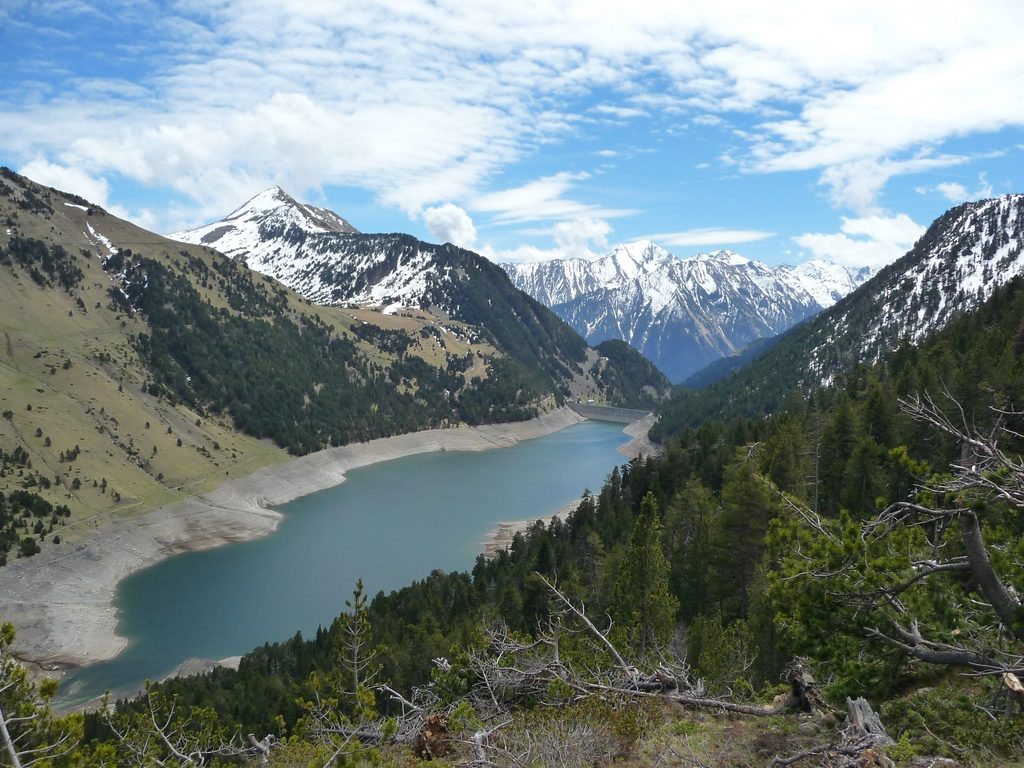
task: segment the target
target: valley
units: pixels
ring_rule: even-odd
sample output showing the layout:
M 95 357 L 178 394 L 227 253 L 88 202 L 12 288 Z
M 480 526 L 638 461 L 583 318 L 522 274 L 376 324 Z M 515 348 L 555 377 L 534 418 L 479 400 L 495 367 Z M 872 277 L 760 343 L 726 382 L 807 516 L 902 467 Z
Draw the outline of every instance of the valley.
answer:
M 299 737 L 281 751 L 348 749 L 309 723 L 350 722 L 346 703 L 316 710 L 323 678 L 345 694 L 344 669 L 363 669 L 337 649 L 367 648 L 388 687 L 355 685 L 367 734 L 419 726 L 419 714 L 399 690 L 511 722 L 534 716 L 526 698 L 566 719 L 618 717 L 590 694 L 653 697 L 651 705 L 789 718 L 791 706 L 829 708 L 824 699 L 867 692 L 888 724 L 914 735 L 917 749 L 941 755 L 954 740 L 975 755 L 984 743 L 1001 757 L 1020 753 L 1000 725 L 977 720 L 966 701 L 1000 695 L 999 681 L 1016 674 L 1020 519 L 1017 503 L 1022 307 L 1018 195 L 961 206 L 938 219 L 910 252 L 863 283 L 831 290 L 826 266 L 810 266 L 813 284 L 789 304 L 751 298 L 782 275 L 726 251 L 682 261 L 649 245 L 621 248 L 593 266 L 643 284 L 642 275 L 677 269 L 717 307 L 717 328 L 781 335 L 711 369 L 705 388 L 672 390 L 660 369 L 619 337 L 593 346 L 475 253 L 399 235 L 363 235 L 330 210 L 304 205 L 275 187 L 182 244 L 148 234 L 77 199 L 6 172 L 0 202 L 11 225 L 2 244 L 4 316 L 3 477 L 10 549 L 0 572 L 0 615 L 18 626 L 17 639 L 2 641 L 39 675 L 65 673 L 56 704 L 62 712 L 97 707 L 105 690 L 123 701 L 109 722 L 140 730 L 139 706 L 161 707 L 164 695 L 242 730 Z M 643 725 L 629 748 L 640 755 L 660 738 L 687 746 L 687 735 Z M 948 655 L 986 679 L 965 686 L 948 676 L 927 687 Z M 944 510 L 919 483 L 928 475 L 973 506 Z M 794 656 L 827 671 L 827 688 L 793 669 Z M 90 713 L 88 745 L 117 749 Z M 912 518 L 960 520 L 925 538 Z M 845 734 L 822 722 L 814 726 L 843 750 Z M 235 244 L 230 257 L 207 248 L 203 238 Z M 765 703 L 781 678 L 797 693 Z M 776 751 L 798 751 L 807 741 L 791 733 Z M 966 439 L 975 465 L 956 463 Z M 806 298 L 833 304 L 814 317 Z M 950 577 L 967 570 L 978 586 Z
M 69 672 L 61 688 L 64 704 L 89 701 L 109 687 L 119 696 L 141 690 L 144 679 L 160 679 L 187 658 L 218 659 L 242 654 L 266 642 L 284 641 L 298 631 L 310 638 L 334 619 L 358 579 L 369 593 L 388 592 L 429 576 L 432 571 L 466 570 L 472 566 L 490 529 L 502 521 L 518 519 L 529 510 L 540 519 L 576 500 L 582 488 L 597 487 L 624 457 L 617 449 L 627 440 L 620 425 L 587 422 L 576 424 L 568 415 L 520 434 L 534 435 L 520 443 L 514 429 L 458 435 L 434 434 L 415 445 L 391 437 L 358 460 L 329 457 L 333 472 L 323 472 L 323 489 L 283 504 L 284 493 L 261 502 L 274 508 L 274 533 L 246 544 L 219 542 L 228 546 L 169 559 L 126 576 L 116 593 L 117 641 L 130 643 L 114 658 Z M 113 626 L 88 628 L 95 611 L 82 611 L 57 639 L 113 634 Z M 281 477 L 256 477 L 246 490 L 288 487 Z M 214 535 L 204 540 L 174 543 L 173 550 L 199 550 L 214 543 Z M 318 472 L 296 465 L 288 474 L 306 484 Z M 20 613 L 10 604 L 0 607 L 5 617 Z M 543 471 L 553 461 L 560 467 L 556 474 Z M 27 640 L 34 626 L 22 624 Z M 64 589 L 66 603 L 75 599 Z M 340 480 L 337 467 L 347 466 Z M 114 590 L 107 597 L 114 609 Z M 76 615 L 67 604 L 62 612 Z M 526 488 L 520 480 L 534 478 Z M 238 529 L 236 541 L 247 533 Z
M 210 491 L 225 481 L 322 447 L 445 425 L 527 419 L 556 408 L 568 396 L 598 397 L 610 403 L 654 402 L 667 385 L 607 378 L 613 371 L 566 326 L 537 304 L 528 307 L 536 319 L 533 341 L 500 343 L 501 333 L 411 307 L 401 313 L 319 306 L 209 249 L 174 243 L 119 219 L 77 197 L 46 189 L 5 170 L 0 181 L 0 214 L 8 224 L 1 235 L 4 353 L 0 362 L 0 446 L 23 449 L 29 466 L 12 467 L 0 479 L 0 489 L 30 489 L 71 512 L 43 531 L 71 544 L 95 527 Z M 547 370 L 533 370 L 539 353 L 547 360 Z
M 0 614 L 19 625 L 18 652 L 41 669 L 56 670 L 115 657 L 127 644 L 116 632 L 115 589 L 125 578 L 171 555 L 266 536 L 281 522 L 276 506 L 343 482 L 349 469 L 429 451 L 474 451 L 511 445 L 558 431 L 584 420 L 560 404 L 567 397 L 625 405 L 655 404 L 668 388 L 658 372 L 628 348 L 602 357 L 547 311 L 510 287 L 500 271 L 493 272 L 513 306 L 525 307 L 536 319 L 536 334 L 549 334 L 573 351 L 566 359 L 555 345 L 548 371 L 530 372 L 516 355 L 549 354 L 544 344 L 527 346 L 490 325 L 475 326 L 417 300 L 402 308 L 321 307 L 203 247 L 182 247 L 111 216 L 83 199 L 50 190 L 5 170 L 0 204 L 9 224 L 2 247 L 6 356 L 1 367 L 6 385 L 0 441 L 18 448 L 0 480 L 12 499 L 24 492 L 67 513 L 36 524 L 35 555 L 13 558 L 0 572 Z M 509 401 L 498 402 L 506 379 L 519 385 Z M 638 433 L 635 450 L 657 450 Z M 613 461 L 585 483 L 594 484 L 612 467 Z
M 383 0 L 122 2 L 17 0 L 0 7 L 0 768 L 1020 768 L 1024 763 L 1024 11 L 1012 0 L 822 3 Z

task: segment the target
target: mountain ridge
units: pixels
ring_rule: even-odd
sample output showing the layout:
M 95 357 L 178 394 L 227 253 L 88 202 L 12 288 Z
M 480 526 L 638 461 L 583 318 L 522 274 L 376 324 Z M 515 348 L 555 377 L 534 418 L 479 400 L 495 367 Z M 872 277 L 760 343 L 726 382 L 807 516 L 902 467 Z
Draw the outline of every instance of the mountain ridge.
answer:
M 819 260 L 799 265 L 772 268 L 725 249 L 681 259 L 651 241 L 643 240 L 616 246 L 608 255 L 595 260 L 571 259 L 523 264 L 501 264 L 517 286 L 550 306 L 592 344 L 612 337 L 625 340 L 654 362 L 674 381 L 679 381 L 717 359 L 734 354 L 756 339 L 774 336 L 828 306 L 860 284 L 869 275 L 865 269 L 855 270 Z
M 1024 194 L 1012 194 L 966 203 L 949 209 L 931 224 L 912 249 L 827 310 L 786 332 L 771 349 L 729 376 L 697 392 L 682 393 L 664 406 L 662 422 L 654 432 L 663 436 L 705 418 L 727 418 L 732 415 L 758 416 L 777 410 L 793 389 L 830 385 L 860 365 L 871 365 L 906 342 L 912 346 L 964 313 L 981 305 L 998 288 L 1024 272 Z
M 313 217 L 306 206 L 275 186 L 256 195 L 222 220 L 170 235 L 184 242 L 226 244 L 226 255 L 284 283 L 310 301 L 318 305 L 370 307 L 394 315 L 413 310 L 479 327 L 496 347 L 539 373 L 559 396 L 594 395 L 609 382 L 594 377 L 602 370 L 595 353 L 589 350 L 585 341 L 551 310 L 514 286 L 500 267 L 474 252 L 449 244 L 435 245 L 401 233 L 370 234 L 358 232 L 338 215 L 320 208 Z M 667 381 L 651 380 L 654 390 L 667 391 Z M 637 402 L 648 402 L 646 395 L 637 392 Z M 331 226 L 321 224 L 326 217 Z

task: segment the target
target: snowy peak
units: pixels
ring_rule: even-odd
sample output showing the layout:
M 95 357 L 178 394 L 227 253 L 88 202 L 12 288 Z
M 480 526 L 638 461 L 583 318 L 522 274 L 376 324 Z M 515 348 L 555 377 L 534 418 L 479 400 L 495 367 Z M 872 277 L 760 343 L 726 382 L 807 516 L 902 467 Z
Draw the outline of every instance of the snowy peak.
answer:
M 266 244 L 274 235 L 281 235 L 290 230 L 306 235 L 328 233 L 353 234 L 359 231 L 333 211 L 299 202 L 275 185 L 259 193 L 220 220 L 197 228 L 170 234 L 169 238 L 184 242 L 210 246 L 233 258 L 244 261 L 251 267 L 265 273 L 274 274 L 265 267 L 278 256 Z
M 812 260 L 793 267 L 786 265 L 780 266 L 776 272 L 780 279 L 797 290 L 801 290 L 809 294 L 819 306 L 825 310 L 850 293 L 872 276 L 873 272 L 869 267 L 853 268 L 821 260 Z
M 729 266 L 740 267 L 750 264 L 751 260 L 744 257 L 739 254 L 729 250 L 722 249 L 707 253 L 700 253 L 685 260 L 690 261 L 710 261 Z
M 231 221 L 239 219 L 247 219 L 267 213 L 283 206 L 297 206 L 296 201 L 288 195 L 280 187 L 275 185 L 261 192 L 250 199 L 226 216 L 222 221 Z
M 333 211 L 302 203 L 289 195 L 280 187 L 275 185 L 253 197 L 218 223 L 262 221 L 273 218 L 300 226 L 308 231 L 351 233 L 359 232 L 353 226 Z
M 616 337 L 633 345 L 677 382 L 717 358 L 734 353 L 756 339 L 773 336 L 830 305 L 856 288 L 867 276 L 824 261 L 805 266 L 772 268 L 725 249 L 681 259 L 649 240 L 617 245 L 608 255 L 595 260 L 560 260 L 524 265 L 502 264 L 515 285 L 554 309 L 592 343 Z
M 636 242 L 617 245 L 604 259 L 612 260 L 624 265 L 631 264 L 637 268 L 649 272 L 653 267 L 666 259 L 673 258 L 672 254 L 651 241 L 636 241 Z
M 608 288 L 627 280 L 634 280 L 644 275 L 653 273 L 663 266 L 666 260 L 675 260 L 672 255 L 650 241 L 640 241 L 632 243 L 619 245 L 610 253 L 592 263 L 592 271 L 603 287 Z

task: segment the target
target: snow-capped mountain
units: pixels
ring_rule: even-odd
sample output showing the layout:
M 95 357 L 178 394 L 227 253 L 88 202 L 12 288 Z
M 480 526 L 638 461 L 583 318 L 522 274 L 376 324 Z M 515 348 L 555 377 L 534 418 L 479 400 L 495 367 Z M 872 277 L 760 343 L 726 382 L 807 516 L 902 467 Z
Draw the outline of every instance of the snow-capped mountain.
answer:
M 361 234 L 336 213 L 300 203 L 275 186 L 257 195 L 222 220 L 198 228 L 169 235 L 173 239 L 212 247 L 283 283 L 312 302 L 327 305 L 362 305 L 393 313 L 404 307 L 431 312 L 443 321 L 452 319 L 475 327 L 467 331 L 496 346 L 507 359 L 522 367 L 515 374 L 522 377 L 546 376 L 553 387 L 585 374 L 584 363 L 593 355 L 582 338 L 541 303 L 516 288 L 499 266 L 472 252 L 454 246 L 429 244 L 406 234 Z M 511 400 L 517 396 L 514 388 L 509 393 Z
M 459 249 L 425 243 L 403 234 L 362 234 L 333 211 L 303 204 L 275 186 L 260 193 L 221 220 L 197 228 L 168 235 L 171 239 L 210 246 L 285 284 L 316 304 L 354 304 L 377 307 L 391 313 L 402 307 L 431 308 L 456 316 L 459 308 L 451 298 L 450 282 L 466 279 L 466 265 L 450 256 Z
M 668 431 L 697 423 L 709 414 L 725 419 L 736 415 L 755 416 L 776 411 L 792 391 L 835 381 L 859 364 L 874 364 L 906 342 L 916 345 L 960 315 L 970 313 L 990 298 L 997 288 L 1024 274 L 1024 195 L 1016 194 L 960 205 L 936 219 L 912 249 L 833 306 L 783 335 L 772 347 L 732 375 L 697 393 L 688 393 L 669 406 Z M 937 371 L 937 386 L 954 383 L 943 380 L 946 371 Z
M 795 267 L 783 266 L 774 269 L 725 249 L 681 260 L 652 242 L 642 241 L 618 246 L 605 257 L 592 261 L 581 259 L 557 260 L 523 265 L 503 264 L 514 283 L 562 316 L 592 344 L 610 338 L 623 339 L 645 354 L 674 381 L 679 381 L 718 358 L 732 354 L 756 339 L 775 335 L 832 304 L 860 284 L 869 274 L 822 261 L 811 262 Z
M 294 289 L 303 292 L 296 283 L 296 259 L 302 257 L 294 246 L 297 232 L 309 236 L 336 234 L 358 234 L 358 229 L 332 211 L 298 202 L 278 186 L 273 186 L 255 196 L 220 220 L 197 228 L 170 234 L 169 238 L 184 242 L 209 246 L 234 259 L 244 262 L 251 268 L 281 280 Z M 288 243 L 283 240 L 285 233 L 291 233 Z
M 858 362 L 875 363 L 886 351 L 894 349 L 904 340 L 914 343 L 947 324 L 954 315 L 973 309 L 985 301 L 995 288 L 1024 273 L 1022 246 L 1024 239 L 1024 195 L 1016 194 L 961 205 L 946 212 L 932 224 L 910 252 L 882 270 L 854 294 L 821 316 L 808 328 L 806 345 L 811 371 L 825 381 L 840 367 L 841 358 L 855 358 Z

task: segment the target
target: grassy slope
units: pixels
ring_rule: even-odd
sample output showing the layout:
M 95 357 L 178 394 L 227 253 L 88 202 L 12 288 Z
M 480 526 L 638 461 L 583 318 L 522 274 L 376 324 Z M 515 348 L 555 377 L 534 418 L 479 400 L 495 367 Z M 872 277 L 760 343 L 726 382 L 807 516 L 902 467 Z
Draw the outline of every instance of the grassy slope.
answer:
M 97 209 L 90 215 L 60 193 L 30 184 L 28 190 L 52 209 L 52 213 L 20 209 L 21 191 L 10 177 L 3 182 L 16 194 L 0 197 L 0 249 L 15 235 L 64 245 L 85 277 L 70 293 L 59 287 L 41 287 L 19 266 L 0 268 L 0 411 L 12 411 L 12 419 L 0 419 L 0 445 L 9 450 L 21 444 L 30 452 L 33 470 L 61 482 L 41 495 L 71 508 L 73 514 L 61 536 L 71 542 L 81 532 L 115 516 L 136 514 L 213 488 L 224 480 L 288 458 L 284 450 L 236 431 L 228 418 L 201 416 L 182 405 L 174 406 L 141 391 L 148 376 L 128 337 L 145 331 L 144 318 L 127 316 L 112 308 L 108 293 L 112 281 L 100 266 L 108 248 L 89 232 L 89 226 L 121 248 L 129 248 L 180 272 L 174 265 L 183 250 L 209 264 L 223 257 L 209 249 L 166 240 Z M 439 337 L 452 354 L 478 353 L 481 362 L 496 353 L 489 345 L 467 343 L 458 323 L 446 323 L 445 328 L 421 336 L 420 329 L 437 325 L 427 316 L 395 318 L 371 313 L 313 306 L 269 279 L 260 278 L 269 290 L 285 292 L 291 313 L 316 315 L 344 336 L 354 324 L 368 322 L 407 331 L 414 340 L 409 351 L 435 365 L 443 362 Z M 393 356 L 362 340 L 356 345 L 367 358 L 383 366 L 390 365 Z M 192 283 L 215 306 L 226 306 L 224 293 L 214 281 L 206 287 Z M 0 478 L 0 492 L 20 487 L 23 479 L 16 474 Z M 82 451 L 74 462 L 61 462 L 59 454 L 78 445 Z M 466 375 L 486 374 L 482 363 Z

